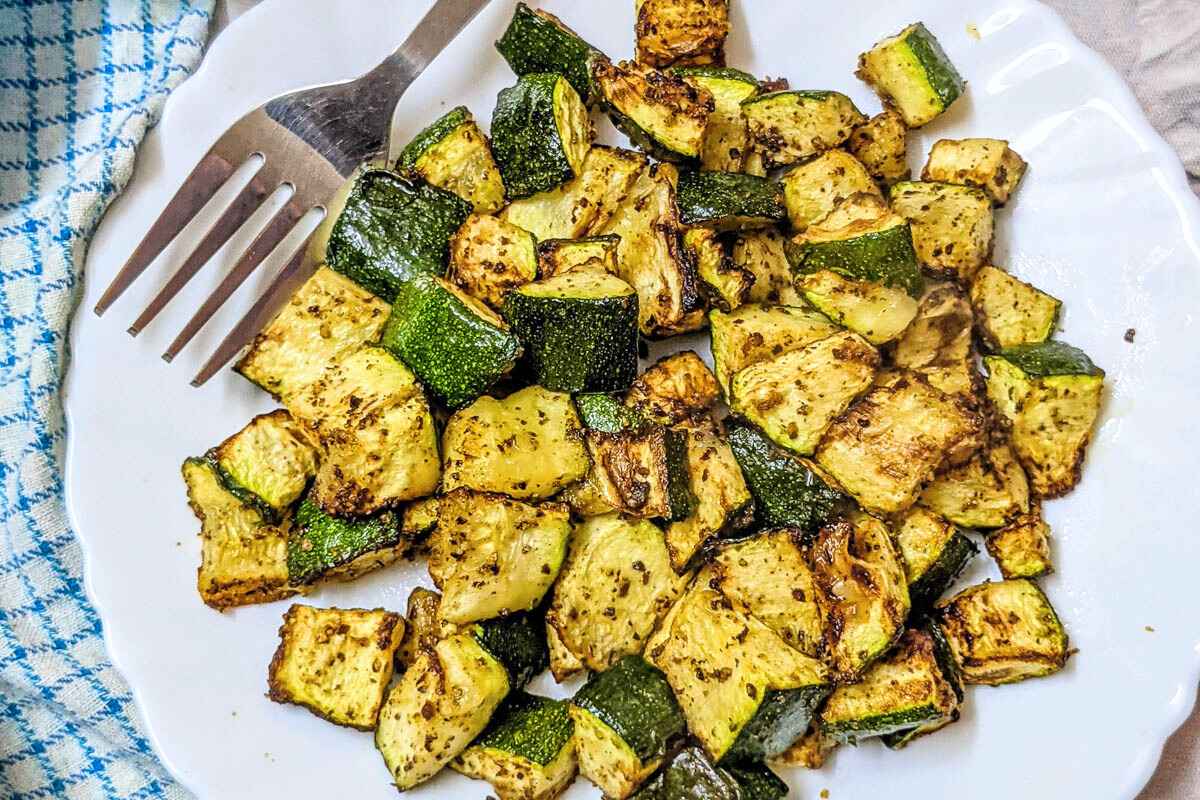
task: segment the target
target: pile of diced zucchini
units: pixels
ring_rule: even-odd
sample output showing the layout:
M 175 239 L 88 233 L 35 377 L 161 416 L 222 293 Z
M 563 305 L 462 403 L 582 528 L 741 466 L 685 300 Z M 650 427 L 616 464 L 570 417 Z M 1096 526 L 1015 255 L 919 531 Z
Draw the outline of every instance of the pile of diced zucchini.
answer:
M 934 34 L 917 22 L 864 52 L 857 74 L 879 94 L 883 109 L 869 119 L 845 93 L 760 79 L 725 64 L 727 0 L 636 0 L 636 60 L 614 62 L 552 15 L 519 3 L 497 47 L 517 77 L 497 98 L 488 135 L 465 106 L 454 108 L 408 143 L 393 169 L 363 168 L 340 194 L 314 244 L 324 263 L 253 343 L 235 369 L 281 403 L 183 468 L 189 500 L 202 524 L 198 593 L 214 609 L 272 601 L 425 556 L 433 588 L 414 589 L 405 611 L 290 606 L 269 671 L 270 699 L 300 705 L 334 723 L 371 731 L 393 782 L 406 791 L 448 768 L 489 782 L 502 800 L 552 800 L 581 773 L 609 798 L 775 800 L 789 791 L 770 766 L 819 767 L 838 745 L 876 738 L 897 749 L 958 719 L 967 684 L 1004 684 L 1059 671 L 1071 653 L 1063 626 L 1036 579 L 1052 571 L 1051 535 L 1041 504 L 1075 487 L 1101 404 L 1104 374 L 1082 351 L 1054 339 L 1061 301 L 992 263 L 996 207 L 1012 200 L 1026 163 L 1001 139 L 939 140 L 912 181 L 906 131 L 935 123 L 967 88 Z M 712 362 L 687 348 L 647 366 L 642 341 L 708 330 Z M 1002 579 L 954 589 L 983 542 Z M 526 684 L 546 670 L 574 687 L 569 701 L 527 693 Z M 594 144 L 594 114 L 607 114 L 634 149 Z

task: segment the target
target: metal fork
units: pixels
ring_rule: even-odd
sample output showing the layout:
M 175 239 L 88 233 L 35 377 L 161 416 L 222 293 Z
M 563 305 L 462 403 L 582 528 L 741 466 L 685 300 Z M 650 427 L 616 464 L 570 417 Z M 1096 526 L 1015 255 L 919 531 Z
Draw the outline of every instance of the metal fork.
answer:
M 490 0 L 437 0 L 401 46 L 377 67 L 356 80 L 284 94 L 250 112 L 229 128 L 200 160 L 100 298 L 94 311 L 101 316 L 141 274 L 239 167 L 256 154 L 264 159 L 261 167 L 128 329 L 134 337 L 152 320 L 276 189 L 287 184 L 294 190 L 289 200 L 269 221 L 162 355 L 169 363 L 311 209 L 320 208 L 361 164 L 385 156 L 393 113 L 400 97 L 423 70 Z M 215 350 L 192 381 L 198 388 L 237 354 L 274 315 L 298 285 L 313 273 L 317 265 L 309 256 L 306 237 L 260 297 Z

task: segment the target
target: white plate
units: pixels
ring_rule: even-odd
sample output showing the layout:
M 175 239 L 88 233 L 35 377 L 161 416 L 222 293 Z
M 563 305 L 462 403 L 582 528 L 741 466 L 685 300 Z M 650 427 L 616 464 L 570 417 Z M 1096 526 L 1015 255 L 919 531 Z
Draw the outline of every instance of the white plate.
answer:
M 917 798 L 1132 797 L 1147 780 L 1166 738 L 1193 706 L 1198 668 L 1197 427 L 1196 309 L 1200 307 L 1200 207 L 1187 188 L 1178 159 L 1149 127 L 1125 85 L 1046 8 L 1024 0 L 792 3 L 738 0 L 729 61 L 759 74 L 786 75 L 797 88 L 840 88 L 872 114 L 880 104 L 852 75 L 857 53 L 915 18 L 927 21 L 971 84 L 968 97 L 910 143 L 916 168 L 935 138 L 974 135 L 1008 138 L 1032 166 L 1013 203 L 999 214 L 996 261 L 1066 301 L 1063 338 L 1083 348 L 1108 371 L 1111 388 L 1079 490 L 1048 507 L 1060 573 L 1044 582 L 1080 653 L 1059 676 L 998 689 L 972 689 L 962 722 L 897 754 L 873 743 L 839 752 L 825 771 L 788 776 L 797 796 Z M 185 505 L 179 466 L 272 405 L 266 396 L 228 370 L 197 392 L 186 385 L 197 364 L 263 281 L 257 277 L 172 366 L 157 356 L 221 271 L 211 265 L 145 334 L 133 341 L 123 331 L 157 283 L 146 278 L 102 320 L 90 313 L 96 297 L 207 145 L 241 113 L 280 91 L 363 72 L 401 40 L 428 2 L 270 0 L 220 36 L 199 72 L 178 90 L 142 149 L 134 182 L 106 218 L 88 256 L 86 292 L 73 328 L 73 359 L 68 382 L 70 507 L 87 554 L 88 588 L 103 618 L 112 657 L 132 685 L 156 748 L 174 774 L 202 797 L 393 798 L 386 771 L 367 734 L 334 727 L 301 709 L 266 701 L 266 672 L 285 602 L 219 614 L 201 605 L 194 589 L 198 526 Z M 486 122 L 497 91 L 513 80 L 491 46 L 510 14 L 512 2 L 497 0 L 413 87 L 400 106 L 397 137 L 401 142 L 449 106 L 465 102 Z M 549 4 L 609 54 L 624 57 L 632 51 L 632 3 L 561 3 Z M 311 595 L 312 603 L 402 608 L 411 585 L 428 580 L 420 567 L 407 565 Z M 448 773 L 411 796 L 483 798 L 489 787 Z M 578 781 L 570 797 L 596 797 L 585 781 Z M 973 578 L 992 574 L 986 555 L 978 560 Z M 1127 328 L 1138 329 L 1133 345 L 1122 340 Z

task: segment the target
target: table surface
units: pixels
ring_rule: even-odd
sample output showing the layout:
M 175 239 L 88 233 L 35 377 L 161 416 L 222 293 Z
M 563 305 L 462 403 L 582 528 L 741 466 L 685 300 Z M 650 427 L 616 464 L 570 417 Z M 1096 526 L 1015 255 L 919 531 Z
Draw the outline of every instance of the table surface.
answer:
M 1060 12 L 1084 42 L 1103 54 L 1128 79 L 1144 108 L 1153 109 L 1151 121 L 1181 153 L 1195 190 L 1200 194 L 1200 81 L 1194 76 L 1194 65 L 1200 61 L 1200 14 L 1196 14 L 1195 0 L 1048 0 L 1048 4 Z M 1138 800 L 1193 800 L 1200 797 L 1200 706 L 1167 743 L 1159 767 Z M 217 0 L 214 36 L 259 0 Z

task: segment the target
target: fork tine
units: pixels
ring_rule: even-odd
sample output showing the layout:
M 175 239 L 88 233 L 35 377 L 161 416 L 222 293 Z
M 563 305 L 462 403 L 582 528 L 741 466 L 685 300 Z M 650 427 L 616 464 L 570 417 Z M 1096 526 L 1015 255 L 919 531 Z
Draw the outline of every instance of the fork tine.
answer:
M 216 289 L 206 300 L 163 354 L 163 359 L 168 362 L 172 360 L 285 237 L 307 210 L 294 194 L 290 200 L 281 208 L 238 260 Z
M 315 233 L 315 229 L 304 241 L 286 264 L 275 277 L 268 288 L 223 340 L 190 383 L 194 387 L 200 387 L 227 363 L 265 327 L 292 295 L 295 289 L 316 271 L 317 263 L 306 258 L 309 241 Z
M 128 329 L 129 334 L 136 337 L 178 293 L 245 222 L 262 203 L 267 194 L 266 187 L 255 177 L 243 189 L 231 205 L 211 227 L 197 246 Z
M 234 172 L 236 167 L 211 151 L 201 159 L 160 214 L 95 306 L 95 314 L 102 315 L 145 270 Z

